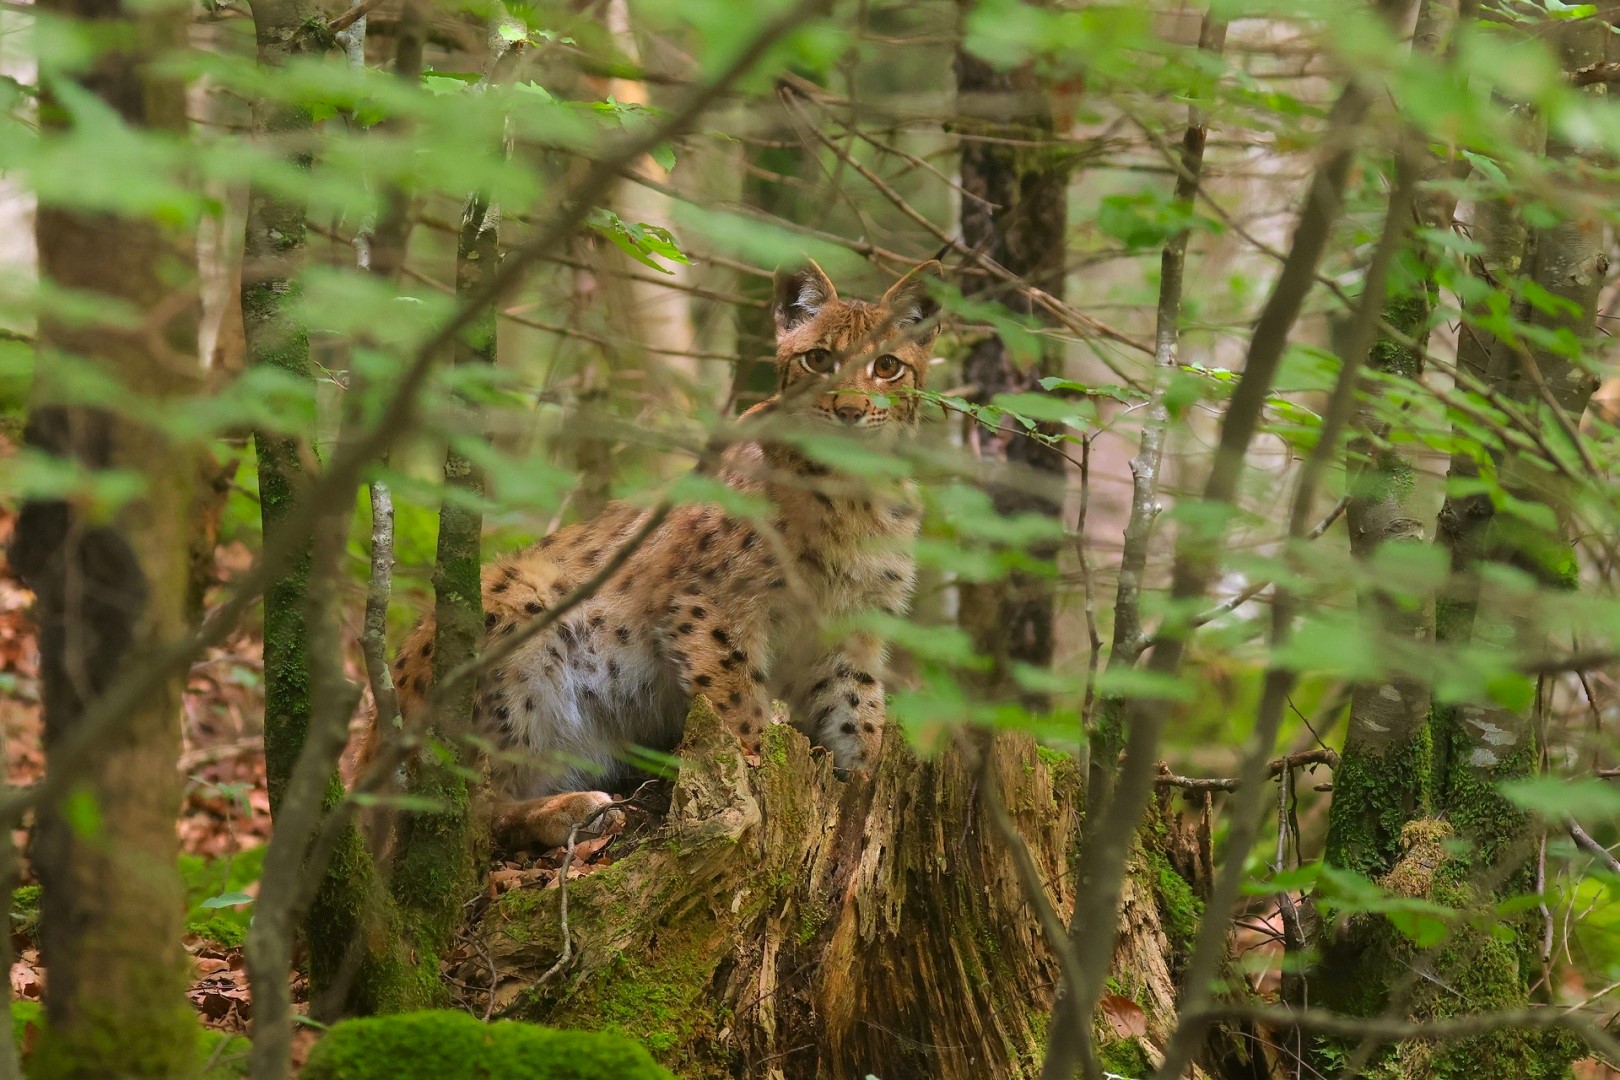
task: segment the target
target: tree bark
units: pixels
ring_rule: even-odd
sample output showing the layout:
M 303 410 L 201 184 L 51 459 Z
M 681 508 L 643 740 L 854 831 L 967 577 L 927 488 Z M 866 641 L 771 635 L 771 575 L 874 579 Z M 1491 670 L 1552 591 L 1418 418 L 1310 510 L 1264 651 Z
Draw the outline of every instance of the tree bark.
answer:
M 402 816 L 392 887 L 421 952 L 435 955 L 448 945 L 462 920 L 464 901 L 476 891 L 477 825 L 472 810 L 473 792 L 465 775 L 475 759 L 466 737 L 471 733 L 477 685 L 466 679 L 431 719 L 429 737 L 441 746 L 443 754 L 418 754 L 410 763 L 407 789 L 414 795 L 435 800 L 439 810 Z M 433 667 L 435 686 L 474 657 L 485 633 L 481 583 L 481 512 L 475 502 L 483 496 L 482 475 L 452 440 L 444 464 L 445 495 L 441 503 L 435 567 L 435 625 Z M 499 211 L 484 194 L 469 198 L 458 237 L 456 278 L 459 297 L 474 296 L 495 271 L 498 261 Z M 495 363 L 498 319 L 492 306 L 481 312 L 455 346 L 455 364 Z M 466 437 L 477 429 L 475 412 L 466 410 Z
M 156 408 L 194 393 L 200 380 L 194 306 L 175 299 L 195 267 L 191 237 L 168 225 L 51 204 L 51 192 L 43 190 L 35 224 L 41 277 L 55 288 L 103 296 L 113 310 L 171 311 L 150 337 L 92 319 L 42 318 L 36 400 L 25 435 L 29 445 L 93 471 L 128 470 L 145 481 L 140 493 L 103 517 L 67 500 L 33 500 L 21 509 L 12 551 L 12 564 L 37 597 L 47 769 L 68 771 L 67 796 L 40 808 L 33 839 L 32 862 L 43 887 L 40 945 L 50 972 L 46 1035 L 32 1058 L 31 1076 L 184 1077 L 196 1071 L 196 1025 L 182 994 L 190 968 L 181 946 L 184 904 L 173 824 L 179 801 L 180 699 L 184 678 L 171 678 L 89 746 L 80 730 L 81 719 L 108 687 L 185 633 L 189 576 L 188 553 L 200 466 L 190 448 L 175 446 L 163 432 L 118 414 L 68 404 L 50 362 L 59 352 L 89 362 Z M 121 47 L 104 48 L 86 70 L 71 75 L 42 72 L 45 90 L 71 77 L 135 129 L 185 130 L 184 87 L 151 71 L 152 58 L 184 42 L 184 13 L 81 0 L 46 0 L 44 8 Z M 54 108 L 45 110 L 46 124 L 68 126 L 73 120 Z
M 1041 147 L 1013 147 L 999 141 L 965 141 L 961 149 L 961 234 L 964 245 L 1019 277 L 1020 281 L 1061 300 L 1064 290 L 1069 166 L 1059 151 L 1046 147 L 1054 138 L 1054 123 L 1046 91 L 1032 65 L 1001 71 L 959 46 L 954 60 L 961 124 L 1006 136 L 1010 132 Z M 990 691 L 1002 696 L 1021 696 L 1037 707 L 1038 698 L 1018 694 L 1009 672 L 1016 662 L 1047 668 L 1052 661 L 1054 597 L 1049 579 L 1016 571 L 995 582 L 959 585 L 961 622 L 974 638 L 979 653 L 993 660 Z M 967 417 L 966 444 L 986 463 L 993 506 L 1003 516 L 1035 512 L 1056 517 L 1062 509 L 1064 461 L 1052 448 L 1008 420 L 998 432 L 986 432 L 975 417 Z M 988 335 L 972 342 L 961 373 L 971 402 L 983 404 L 1000 394 L 1037 390 L 1039 378 L 1056 372 L 1062 358 L 1055 347 L 1046 347 L 1038 359 L 1020 364 L 999 335 Z M 963 294 L 996 301 L 1018 316 L 1030 316 L 1035 309 L 1027 293 L 985 273 L 978 261 L 970 258 Z M 1056 548 L 1031 551 L 1038 558 L 1055 558 Z M 1062 429 L 1044 425 L 1034 434 L 1059 435 Z
M 315 1012 L 330 1017 L 340 1011 L 373 1012 L 422 1001 L 410 959 L 398 946 L 397 919 L 387 904 L 375 863 L 358 830 L 349 825 L 337 841 L 304 923 Z M 314 536 L 302 537 L 286 571 L 268 586 L 264 595 L 265 755 L 272 816 L 280 825 L 285 793 L 305 745 L 315 711 L 310 623 L 311 597 Z M 242 306 L 249 364 L 275 366 L 314 386 L 307 330 L 289 314 L 305 252 L 306 218 L 302 203 L 257 189 L 251 191 L 245 231 Z M 256 432 L 263 535 L 267 545 L 276 541 L 313 482 L 316 459 L 310 435 Z M 314 46 L 308 26 L 323 14 L 310 0 L 257 0 L 252 6 L 260 66 L 275 69 Z M 314 133 L 308 112 L 295 106 L 259 102 L 254 113 L 258 133 L 291 141 L 293 166 L 308 170 L 313 158 L 296 144 Z M 403 236 L 385 223 L 371 253 L 374 272 L 387 275 L 403 257 Z M 325 788 L 324 809 L 329 812 L 345 795 L 335 766 Z
M 1514 860 L 1525 818 L 1495 790 L 1499 782 L 1534 772 L 1536 749 L 1532 710 L 1501 704 L 1464 704 L 1448 712 L 1442 737 L 1446 743 L 1439 806 L 1475 848 L 1476 865 L 1491 866 L 1500 854 Z M 1530 463 L 1527 455 L 1507 453 L 1498 460 L 1503 489 L 1526 503 L 1545 506 L 1555 526 L 1549 530 L 1515 515 L 1493 514 L 1478 536 L 1479 551 L 1453 549 L 1453 561 L 1468 556 L 1515 565 L 1546 589 L 1574 588 L 1578 577 L 1574 549 L 1567 536 L 1563 486 L 1542 463 Z M 1528 321 L 1549 331 L 1566 331 L 1586 355 L 1595 334 L 1596 301 L 1608 266 L 1601 224 L 1576 213 L 1532 233 L 1528 273 L 1537 286 L 1567 302 L 1554 312 L 1530 311 Z M 1548 436 L 1577 425 L 1597 382 L 1576 360 L 1536 343 L 1527 348 L 1503 344 L 1488 375 L 1509 401 Z M 1554 628 L 1541 625 L 1524 594 L 1495 583 L 1475 585 L 1469 630 L 1474 638 L 1528 651 L 1541 649 Z M 1605 26 L 1597 19 L 1562 22 L 1555 27 L 1566 70 L 1573 71 L 1603 59 Z M 1554 165 L 1576 162 L 1576 148 L 1549 137 L 1545 155 Z M 1463 570 L 1466 579 L 1476 578 L 1477 564 Z M 1605 93 L 1602 84 L 1587 89 L 1591 93 Z M 1511 889 L 1524 883 L 1515 879 L 1504 886 Z
M 1428 810 L 1434 784 L 1429 689 L 1421 680 L 1395 671 L 1387 678 L 1353 687 L 1347 733 L 1335 781 L 1325 856 L 1328 863 L 1375 878 L 1390 871 L 1399 852 L 1403 826 Z M 1391 426 L 1379 416 L 1382 383 L 1375 378 L 1362 383 L 1349 450 L 1346 519 L 1352 556 L 1365 563 L 1387 546 L 1424 544 L 1426 532 L 1413 504 L 1417 491 L 1417 464 L 1411 451 L 1390 442 Z M 1421 381 L 1436 287 L 1432 262 L 1421 255 L 1407 262 L 1416 272 L 1396 277 L 1383 304 L 1382 321 L 1407 339 L 1403 341 L 1381 332 L 1365 360 L 1374 375 Z M 1395 669 L 1402 652 L 1431 640 L 1432 605 L 1379 590 L 1365 590 L 1357 600 L 1364 620 L 1377 631 L 1380 652 Z M 1400 138 L 1393 167 L 1415 177 L 1420 185 L 1411 229 L 1450 230 L 1455 209 L 1455 196 L 1424 188 L 1443 178 L 1451 164 L 1439 154 L 1418 151 L 1420 133 L 1408 132 Z M 1413 53 L 1432 58 L 1446 48 L 1457 16 L 1444 0 L 1424 0 L 1419 6 L 1413 41 Z

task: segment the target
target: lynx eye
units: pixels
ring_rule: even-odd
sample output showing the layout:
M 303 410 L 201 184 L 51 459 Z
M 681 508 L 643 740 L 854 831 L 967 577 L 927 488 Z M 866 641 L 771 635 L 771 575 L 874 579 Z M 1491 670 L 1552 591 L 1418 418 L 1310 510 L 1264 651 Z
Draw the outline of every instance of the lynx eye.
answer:
M 800 354 L 799 359 L 802 366 L 809 372 L 816 374 L 827 374 L 832 372 L 836 366 L 835 358 L 832 353 L 825 349 L 816 348 Z
M 873 363 L 873 377 L 884 380 L 892 380 L 898 378 L 904 370 L 904 363 L 894 356 L 885 354 L 877 358 Z

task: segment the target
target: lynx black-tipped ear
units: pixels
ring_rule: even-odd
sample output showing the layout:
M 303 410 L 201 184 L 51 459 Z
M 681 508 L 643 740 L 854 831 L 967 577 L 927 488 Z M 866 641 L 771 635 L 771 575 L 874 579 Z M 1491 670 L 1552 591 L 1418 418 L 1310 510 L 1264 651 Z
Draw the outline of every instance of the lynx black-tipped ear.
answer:
M 880 303 L 890 311 L 896 328 L 905 331 L 931 320 L 938 312 L 939 306 L 928 290 L 928 280 L 941 276 L 943 266 L 936 260 L 929 260 L 912 269 L 885 293 Z M 922 332 L 918 339 L 926 343 L 932 339 L 933 328 Z
M 774 276 L 773 314 L 778 333 L 785 333 L 816 315 L 828 303 L 837 299 L 836 290 L 823 270 L 812 260 L 807 260 L 806 264 L 793 270 L 778 270 Z

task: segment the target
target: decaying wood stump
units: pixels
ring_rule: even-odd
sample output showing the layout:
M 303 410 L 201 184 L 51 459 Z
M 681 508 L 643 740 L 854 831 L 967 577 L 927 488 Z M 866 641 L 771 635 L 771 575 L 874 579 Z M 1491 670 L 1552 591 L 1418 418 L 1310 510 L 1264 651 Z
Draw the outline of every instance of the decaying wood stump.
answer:
M 508 891 L 490 905 L 478 929 L 485 952 L 465 974 L 470 982 L 487 982 L 493 966 L 499 1014 L 573 1027 L 617 1027 L 638 1038 L 683 1078 L 756 1077 L 772 1080 L 848 1080 L 874 1074 L 884 1080 L 995 1080 L 1036 1075 L 1058 972 L 1000 835 L 982 813 L 974 748 L 963 745 L 920 760 L 892 726 L 871 780 L 839 781 L 828 758 L 787 725 L 771 727 L 760 764 L 750 765 L 701 699 L 690 716 L 667 822 L 633 854 L 568 884 L 568 924 L 574 956 L 551 981 L 536 985 L 561 952 L 558 888 Z M 1161 879 L 1174 873 L 1162 856 L 1143 849 L 1134 858 L 1112 988 L 1097 1030 L 1113 1060 L 1150 1062 L 1173 1020 L 1172 966 L 1182 942 L 1166 941 Z M 1077 824 L 1080 773 L 1068 759 L 1039 753 L 1027 736 L 1001 735 L 990 742 L 987 782 L 995 782 L 1046 883 L 1048 898 L 1066 918 L 1073 900 L 1069 862 Z

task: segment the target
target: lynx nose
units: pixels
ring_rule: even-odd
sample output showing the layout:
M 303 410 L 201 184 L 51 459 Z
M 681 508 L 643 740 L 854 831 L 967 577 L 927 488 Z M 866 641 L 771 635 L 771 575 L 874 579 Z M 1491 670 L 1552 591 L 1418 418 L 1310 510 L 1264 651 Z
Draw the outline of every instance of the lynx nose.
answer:
M 836 406 L 834 411 L 840 420 L 847 425 L 852 425 L 858 423 L 864 415 L 865 409 L 863 405 L 852 403 L 843 403 Z

